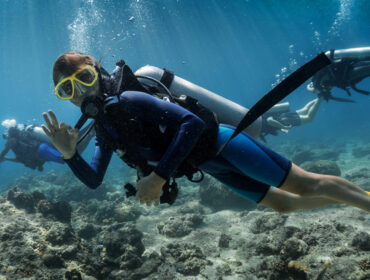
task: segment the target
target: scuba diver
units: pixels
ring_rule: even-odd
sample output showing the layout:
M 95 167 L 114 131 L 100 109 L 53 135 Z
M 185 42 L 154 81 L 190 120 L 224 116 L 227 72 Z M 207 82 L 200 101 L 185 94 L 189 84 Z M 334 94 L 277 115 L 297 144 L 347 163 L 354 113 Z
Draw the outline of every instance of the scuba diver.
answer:
M 51 142 L 44 132 L 41 127 L 34 125 L 17 124 L 16 120 L 12 119 L 7 119 L 2 122 L 2 126 L 6 127 L 6 131 L 3 135 L 3 138 L 7 140 L 4 148 L 0 154 L 0 162 L 7 161 L 22 163 L 27 167 L 39 171 L 43 171 L 43 166 L 45 162 L 54 162 L 64 164 L 64 161 L 59 151 L 53 147 Z M 93 123 L 91 123 L 81 130 L 81 131 L 78 143 L 78 149 L 81 154 L 87 146 L 92 137 L 94 136 Z M 10 150 L 15 154 L 15 158 L 6 157 L 6 155 Z
M 281 103 L 277 104 L 264 114 L 262 116 L 262 125 L 260 137 L 262 141 L 266 142 L 266 136 L 271 134 L 272 135 L 278 135 L 278 131 L 285 133 L 285 134 L 289 132 L 292 127 L 306 124 L 312 122 L 315 116 L 318 111 L 319 107 L 323 100 L 323 97 L 319 97 L 315 99 L 308 102 L 304 107 L 293 112 L 290 111 L 290 106 L 289 102 Z
M 351 89 L 361 94 L 369 95 L 370 91 L 357 88 L 356 84 L 368 77 L 370 77 L 370 47 L 366 47 L 362 48 L 356 48 L 337 50 L 332 50 L 326 53 L 331 57 L 332 63 L 315 74 L 312 79 L 312 82 L 308 84 L 307 89 L 312 92 L 317 93 L 319 97 L 322 97 L 326 100 L 333 100 L 341 102 L 354 102 L 353 100 L 346 98 L 341 98 L 333 96 L 331 92 L 332 88 L 336 87 L 346 91 L 347 95 L 351 97 Z
M 58 57 L 53 66 L 53 77 L 56 95 L 63 100 L 69 100 L 84 113 L 74 128 L 64 122 L 59 122 L 53 110 L 43 114 L 45 122 L 42 128 L 76 176 L 87 186 L 94 189 L 101 184 L 114 151 L 124 161 L 134 168 L 150 166 L 152 170 L 139 180 L 136 185 L 136 199 L 145 205 L 159 204 L 163 186 L 172 178 L 193 172 L 191 169 L 200 170 L 209 174 L 239 194 L 248 199 L 282 213 L 286 213 L 302 209 L 312 209 L 329 205 L 345 203 L 370 212 L 370 198 L 364 190 L 343 178 L 306 172 L 287 159 L 266 147 L 243 131 L 230 140 L 230 136 L 238 129 L 233 126 L 218 123 L 215 113 L 190 98 L 165 95 L 161 98 L 152 94 L 150 87 L 146 87 L 138 81 L 128 66 L 123 63 L 117 64 L 119 75 L 109 75 L 92 56 L 72 51 Z M 79 128 L 87 119 L 89 115 L 94 117 L 96 134 L 95 151 L 91 164 L 87 163 L 80 155 L 76 148 Z M 167 88 L 183 88 L 182 93 L 190 94 L 194 89 L 186 84 L 178 85 L 174 77 Z

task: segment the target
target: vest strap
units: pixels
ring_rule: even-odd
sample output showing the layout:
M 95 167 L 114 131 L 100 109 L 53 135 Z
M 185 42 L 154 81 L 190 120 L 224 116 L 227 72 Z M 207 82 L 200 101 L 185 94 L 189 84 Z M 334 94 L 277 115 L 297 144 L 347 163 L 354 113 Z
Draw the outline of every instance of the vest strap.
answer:
M 164 68 L 164 72 L 161 78 L 160 82 L 162 83 L 169 89 L 172 83 L 174 78 L 174 74 L 173 72 L 168 70 Z

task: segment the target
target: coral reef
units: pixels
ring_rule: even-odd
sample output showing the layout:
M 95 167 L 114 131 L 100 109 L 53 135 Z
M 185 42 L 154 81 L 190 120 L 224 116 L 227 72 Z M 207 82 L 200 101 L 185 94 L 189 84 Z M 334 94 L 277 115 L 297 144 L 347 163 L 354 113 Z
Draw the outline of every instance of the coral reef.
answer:
M 192 184 L 183 179 L 178 180 L 180 191 L 178 199 L 172 206 L 164 205 L 155 208 L 142 206 L 133 199 L 126 199 L 123 186 L 127 181 L 134 183 L 136 179 L 134 172 L 119 167 L 111 169 L 104 184 L 96 190 L 90 190 L 84 186 L 69 172 L 50 172 L 40 176 L 23 175 L 7 186 L 7 190 L 0 197 L 0 279 L 15 280 L 50 280 L 54 279 L 81 280 L 161 279 L 166 280 L 180 279 L 269 280 L 348 279 L 370 279 L 370 215 L 358 209 L 341 205 L 326 207 L 319 210 L 303 211 L 282 215 L 264 207 L 256 205 L 236 195 L 227 188 L 208 176 L 201 184 Z M 297 143 L 283 144 L 280 149 L 289 157 L 293 156 L 300 162 L 301 166 L 309 171 L 337 175 L 341 172 L 349 179 L 369 190 L 370 182 L 369 162 L 366 156 L 356 157 L 366 152 L 358 146 L 328 145 L 317 143 L 303 144 Z

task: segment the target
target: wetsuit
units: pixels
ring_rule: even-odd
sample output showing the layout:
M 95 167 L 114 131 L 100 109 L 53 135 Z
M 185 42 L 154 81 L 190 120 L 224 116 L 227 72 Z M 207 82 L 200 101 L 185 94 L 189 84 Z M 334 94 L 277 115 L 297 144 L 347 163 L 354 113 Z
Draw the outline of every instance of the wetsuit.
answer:
M 296 112 L 286 112 L 279 114 L 276 120 L 281 123 L 285 126 L 297 126 L 301 125 L 301 120 L 299 114 Z
M 119 99 L 111 101 L 118 102 L 124 112 L 129 112 L 131 118 L 137 120 L 139 124 L 148 124 L 166 134 L 169 130 L 174 132 L 169 140 L 166 149 L 163 153 L 142 148 L 138 151 L 151 163 L 157 162 L 154 172 L 163 178 L 168 179 L 188 156 L 195 147 L 204 129 L 205 123 L 194 114 L 175 104 L 161 100 L 148 94 L 140 92 L 128 91 L 121 94 Z M 279 186 L 283 183 L 291 167 L 291 162 L 249 137 L 246 133 L 242 133 L 233 139 L 218 157 L 206 161 L 197 167 L 216 178 L 223 183 L 245 197 L 256 202 L 260 202 L 269 189 L 270 185 Z M 97 132 L 95 153 L 90 165 L 85 162 L 77 152 L 72 158 L 66 161 L 76 176 L 90 188 L 96 188 L 101 184 L 114 149 L 104 137 L 99 133 L 100 129 L 96 127 Z M 233 131 L 232 127 L 220 125 L 218 133 L 217 144 L 219 146 L 226 141 Z M 103 114 L 96 121 L 96 126 L 100 126 L 110 133 L 113 138 L 118 134 L 107 120 Z
M 51 146 L 47 143 L 42 143 L 38 146 L 37 153 L 38 157 L 42 160 L 46 162 L 46 161 L 50 161 L 58 163 L 64 163 L 64 161 L 62 157 L 60 152 L 53 147 Z

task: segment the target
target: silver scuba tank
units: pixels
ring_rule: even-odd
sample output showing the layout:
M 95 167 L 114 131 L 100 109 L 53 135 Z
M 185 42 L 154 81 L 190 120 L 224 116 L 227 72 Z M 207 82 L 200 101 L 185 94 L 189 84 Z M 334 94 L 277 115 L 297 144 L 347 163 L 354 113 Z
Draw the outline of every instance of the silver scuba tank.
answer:
M 248 109 L 228 99 L 208 90 L 175 75 L 170 87 L 171 93 L 177 97 L 184 95 L 192 97 L 198 100 L 199 103 L 216 113 L 220 123 L 228 124 L 236 127 L 248 111 Z M 144 76 L 148 76 L 161 81 L 164 71 L 165 70 L 154 66 L 147 65 L 142 67 L 135 72 L 135 75 Z M 262 124 L 262 119 L 260 116 L 256 121 L 245 130 L 248 134 L 255 138 L 258 138 L 261 132 Z M 140 77 L 138 81 L 144 81 Z
M 332 62 L 336 62 L 342 59 L 359 59 L 363 60 L 370 59 L 370 47 L 361 47 L 359 48 L 342 49 L 336 50 L 330 50 L 325 52 L 325 54 Z

